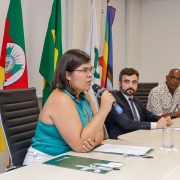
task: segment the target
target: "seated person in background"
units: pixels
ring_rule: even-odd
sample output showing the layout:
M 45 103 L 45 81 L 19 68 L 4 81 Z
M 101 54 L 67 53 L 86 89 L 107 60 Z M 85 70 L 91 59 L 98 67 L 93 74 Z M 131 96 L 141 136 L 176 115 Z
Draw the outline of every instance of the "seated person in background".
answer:
M 163 84 L 161 84 L 151 90 L 151 91 L 148 98 L 147 109 L 153 113 L 160 116 L 164 117 L 166 116 L 170 116 L 171 118 L 180 117 L 180 74 L 180 70 L 178 69 L 171 69 L 169 73 L 170 74 L 166 76 L 166 82 Z
M 57 66 L 53 79 L 52 86 L 54 90 L 49 97 L 40 113 L 35 135 L 32 139 L 31 147 L 28 150 L 26 157 L 24 161 L 24 165 L 31 164 L 73 150 L 77 152 L 90 152 L 94 147 L 102 142 L 104 138 L 104 134 L 103 125 L 107 115 L 111 109 L 112 104 L 115 100 L 113 96 L 107 91 L 104 92 L 101 98 L 101 106 L 97 112 L 90 96 L 87 92 L 89 90 L 92 80 L 94 69 L 91 64 L 90 56 L 81 50 L 73 49 L 63 54 Z
M 157 116 L 147 110 L 143 105 L 138 98 L 134 97 L 133 96 L 137 89 L 138 84 L 139 74 L 135 69 L 131 68 L 125 68 L 120 72 L 119 79 L 119 88 L 120 90 L 115 94 L 116 103 L 119 104 L 123 111 L 121 114 L 117 114 L 117 113 L 112 107 L 112 109 L 108 115 L 106 122 L 106 126 L 109 134 L 109 138 L 112 139 L 117 139 L 118 136 L 122 134 L 134 131 L 140 129 L 150 129 L 163 128 L 164 126 L 171 125 L 172 123 L 171 119 L 168 115 L 166 118 L 164 117 Z

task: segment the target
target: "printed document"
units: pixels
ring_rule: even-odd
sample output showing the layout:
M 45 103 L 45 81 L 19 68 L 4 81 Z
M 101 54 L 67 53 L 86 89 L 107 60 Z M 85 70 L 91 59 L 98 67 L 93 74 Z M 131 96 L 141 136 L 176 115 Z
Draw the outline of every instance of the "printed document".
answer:
M 96 148 L 92 151 L 100 152 L 120 154 L 127 154 L 132 155 L 139 156 L 143 155 L 142 156 L 149 154 L 152 150 L 150 147 L 146 147 L 134 146 L 118 145 L 108 144 L 104 144 L 99 147 Z

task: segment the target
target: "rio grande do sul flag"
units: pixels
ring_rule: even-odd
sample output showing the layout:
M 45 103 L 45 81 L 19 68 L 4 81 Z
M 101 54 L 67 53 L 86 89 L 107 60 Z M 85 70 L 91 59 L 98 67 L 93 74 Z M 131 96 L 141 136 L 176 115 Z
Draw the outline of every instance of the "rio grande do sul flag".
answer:
M 5 24 L 3 41 L 2 45 L 0 61 L 0 83 L 3 84 L 3 88 L 4 90 L 9 89 L 24 88 L 28 88 L 28 87 L 27 64 L 25 52 L 24 32 L 23 27 L 22 11 L 21 6 L 21 1 L 19 0 L 10 0 L 7 16 Z
M 88 40 L 85 48 L 85 52 L 90 55 L 91 59 L 91 63 L 92 65 L 95 69 L 93 81 L 93 84 L 97 84 L 100 85 L 100 81 L 99 66 L 99 59 L 98 61 L 99 56 L 99 52 L 98 47 L 99 47 L 98 42 L 97 22 L 96 13 L 95 3 L 94 0 L 92 0 L 91 13 L 90 29 L 89 34 Z M 96 98 L 94 94 L 94 92 L 91 87 L 89 91 L 89 95 L 90 94 L 93 101 L 96 107 L 97 109 L 98 107 L 98 106 Z
M 54 73 L 57 64 L 59 60 L 62 55 L 62 42 L 61 15 L 61 1 L 59 0 L 54 0 L 53 3 L 50 17 L 47 30 L 45 39 L 44 44 L 41 60 L 39 71 L 42 76 L 43 76 L 44 80 L 43 94 L 42 103 L 42 107 L 46 101 L 51 93 L 52 91 L 51 87 L 51 83 Z

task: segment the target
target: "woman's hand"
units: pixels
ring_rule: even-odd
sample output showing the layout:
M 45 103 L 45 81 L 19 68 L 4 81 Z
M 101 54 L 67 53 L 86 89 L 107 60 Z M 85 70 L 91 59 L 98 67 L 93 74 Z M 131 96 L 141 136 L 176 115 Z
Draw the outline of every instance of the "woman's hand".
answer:
M 85 153 L 90 152 L 96 145 L 97 138 L 93 139 L 95 140 L 93 142 L 89 137 L 86 142 L 85 140 L 84 142 L 82 152 Z
M 112 103 L 116 101 L 113 95 L 106 90 L 107 91 L 104 91 L 101 97 L 101 104 L 100 109 L 108 111 L 106 112 L 109 113 L 109 111 L 110 111 L 112 107 Z

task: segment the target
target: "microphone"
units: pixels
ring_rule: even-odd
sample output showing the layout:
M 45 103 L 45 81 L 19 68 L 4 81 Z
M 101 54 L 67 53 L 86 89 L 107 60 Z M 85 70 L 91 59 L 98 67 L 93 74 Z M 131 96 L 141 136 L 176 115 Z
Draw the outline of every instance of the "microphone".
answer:
M 101 97 L 103 93 L 106 89 L 104 88 L 100 89 L 102 88 L 98 85 L 96 84 L 94 84 L 93 83 L 92 88 L 96 94 L 96 96 L 100 98 Z M 112 103 L 114 104 L 112 104 L 118 114 L 121 114 L 123 111 L 121 107 L 115 102 Z

